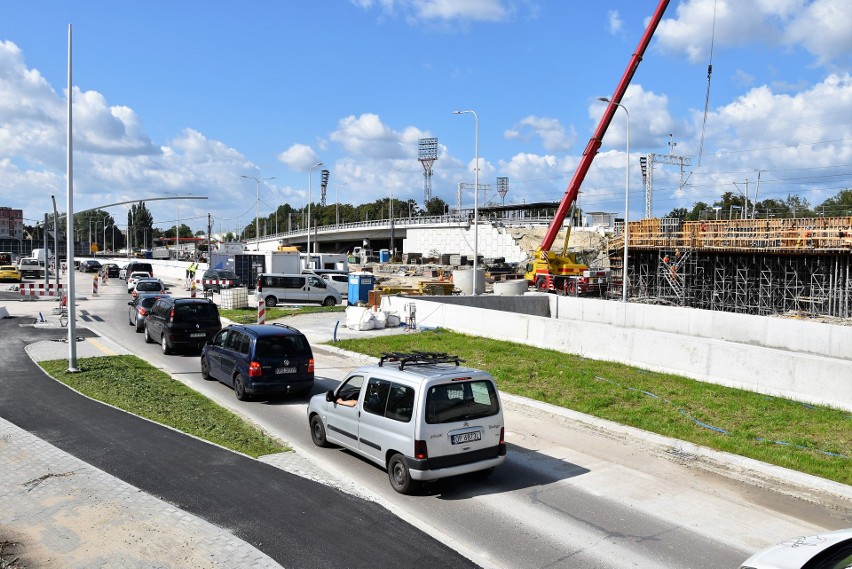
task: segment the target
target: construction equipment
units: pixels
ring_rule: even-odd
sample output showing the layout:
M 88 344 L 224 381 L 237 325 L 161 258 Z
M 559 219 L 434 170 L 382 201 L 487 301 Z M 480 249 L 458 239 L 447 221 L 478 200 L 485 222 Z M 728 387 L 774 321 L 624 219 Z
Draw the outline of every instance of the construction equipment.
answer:
M 590 271 L 589 267 L 577 261 L 576 255 L 567 251 L 567 247 L 570 234 L 570 225 L 567 229 L 561 254 L 550 250 L 567 216 L 575 206 L 580 187 L 602 143 L 603 138 L 634 74 L 669 3 L 669 0 L 661 0 L 642 37 L 601 119 L 583 154 L 573 177 L 569 184 L 552 221 L 540 245 L 534 252 L 532 262 L 527 265 L 525 279 L 539 290 L 567 294 L 581 294 L 593 292 L 605 292 L 609 285 L 608 271 Z

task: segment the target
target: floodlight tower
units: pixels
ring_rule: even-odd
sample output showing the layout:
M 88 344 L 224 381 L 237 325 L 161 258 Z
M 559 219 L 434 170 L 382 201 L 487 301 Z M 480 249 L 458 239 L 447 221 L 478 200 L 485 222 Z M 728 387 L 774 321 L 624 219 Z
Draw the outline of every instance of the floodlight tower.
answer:
M 329 178 L 330 173 L 328 169 L 322 169 L 321 172 L 321 198 L 320 202 L 321 206 L 326 206 L 326 195 Z
M 501 199 L 501 205 L 504 205 L 504 199 L 509 190 L 509 181 L 508 177 L 497 177 L 497 192 Z
M 419 160 L 422 164 L 424 168 L 424 208 L 432 198 L 431 185 L 432 167 L 437 158 L 438 138 L 421 138 L 419 141 Z

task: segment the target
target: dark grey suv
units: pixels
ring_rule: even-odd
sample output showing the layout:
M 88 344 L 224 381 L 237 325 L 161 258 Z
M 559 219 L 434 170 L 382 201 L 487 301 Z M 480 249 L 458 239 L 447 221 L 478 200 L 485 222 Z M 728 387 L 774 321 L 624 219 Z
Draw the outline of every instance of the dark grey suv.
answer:
M 246 400 L 253 395 L 268 394 L 308 394 L 314 385 L 314 359 L 308 339 L 298 330 L 286 325 L 274 324 L 270 325 L 231 325 L 221 330 L 212 341 L 204 346 L 201 356 L 201 374 L 204 379 L 215 379 L 232 387 L 238 400 Z
M 161 343 L 163 354 L 169 354 L 179 347 L 190 347 L 200 350 L 205 343 L 213 338 L 222 328 L 217 305 L 208 299 L 162 297 L 154 305 L 144 321 L 144 340 L 149 343 Z

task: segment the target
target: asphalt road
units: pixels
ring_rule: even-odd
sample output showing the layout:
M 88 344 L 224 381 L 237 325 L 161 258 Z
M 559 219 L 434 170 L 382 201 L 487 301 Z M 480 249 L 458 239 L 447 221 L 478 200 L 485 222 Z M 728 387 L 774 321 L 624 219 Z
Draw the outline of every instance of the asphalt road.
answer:
M 472 561 L 398 518 L 379 505 L 283 471 L 279 469 L 141 419 L 85 398 L 45 375 L 24 353 L 24 346 L 35 341 L 64 337 L 64 331 L 21 327 L 21 318 L 0 319 L 0 361 L 4 361 L 4 372 L 0 378 L 0 416 L 70 454 L 184 510 L 231 531 L 286 567 L 354 567 L 387 568 L 410 567 L 477 567 Z
M 89 325 L 222 405 L 233 409 L 294 446 L 349 495 L 364 496 L 433 536 L 436 543 L 448 544 L 483 566 L 507 568 L 551 567 L 618 568 L 626 567 L 695 569 L 735 567 L 751 553 L 789 537 L 852 526 L 852 505 L 814 493 L 805 496 L 773 487 L 774 481 L 744 481 L 732 467 L 712 464 L 669 448 L 599 429 L 505 399 L 509 460 L 486 481 L 476 477 L 460 477 L 431 484 L 420 496 L 401 496 L 391 490 L 384 470 L 340 449 L 317 449 L 310 441 L 303 397 L 237 402 L 230 387 L 200 379 L 198 355 L 163 356 L 158 345 L 148 345 L 127 323 L 125 294 L 120 285 L 102 292 L 99 298 L 80 303 Z M 315 342 L 318 381 L 313 393 L 328 390 L 359 362 L 325 349 Z M 330 335 L 334 320 L 301 318 L 296 325 L 311 335 Z M 267 528 L 263 544 L 282 531 L 280 522 Z

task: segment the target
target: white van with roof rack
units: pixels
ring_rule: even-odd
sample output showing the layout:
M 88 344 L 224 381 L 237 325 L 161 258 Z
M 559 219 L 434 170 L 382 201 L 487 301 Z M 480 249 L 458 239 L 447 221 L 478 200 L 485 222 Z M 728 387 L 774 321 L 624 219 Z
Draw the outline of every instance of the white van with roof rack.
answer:
M 407 494 L 415 492 L 420 482 L 480 471 L 488 473 L 505 461 L 506 451 L 502 405 L 494 378 L 485 371 L 461 366 L 462 360 L 441 352 L 384 353 L 376 365 L 368 365 L 352 371 L 336 389 L 310 398 L 308 417 L 313 443 L 322 447 L 332 444 L 344 447 L 386 468 L 392 487 L 398 492 Z

